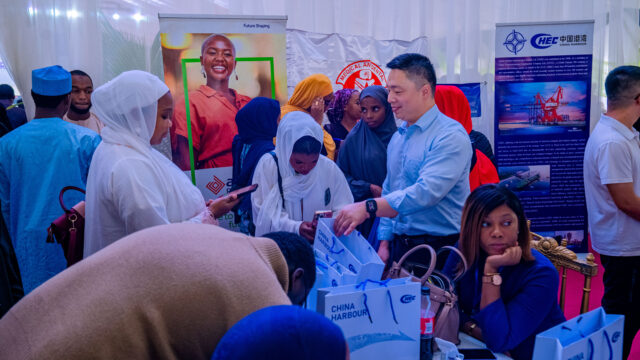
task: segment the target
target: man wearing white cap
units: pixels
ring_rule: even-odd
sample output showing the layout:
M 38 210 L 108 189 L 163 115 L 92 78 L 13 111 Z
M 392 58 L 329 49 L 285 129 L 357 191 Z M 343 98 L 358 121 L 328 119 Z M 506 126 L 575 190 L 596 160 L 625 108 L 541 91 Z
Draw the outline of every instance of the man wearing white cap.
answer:
M 25 294 L 65 268 L 66 262 L 60 245 L 46 242 L 48 225 L 62 213 L 58 200 L 60 190 L 67 185 L 85 188 L 89 165 L 94 151 L 100 141 L 99 135 L 89 129 L 71 124 L 62 120 L 70 105 L 71 79 L 70 73 L 58 65 L 32 70 L 32 96 L 36 106 L 34 119 L 0 139 L 0 202 L 2 206 L 2 214 L 8 226 L 18 261 Z M 83 199 L 82 194 L 70 191 L 64 200 L 70 207 Z

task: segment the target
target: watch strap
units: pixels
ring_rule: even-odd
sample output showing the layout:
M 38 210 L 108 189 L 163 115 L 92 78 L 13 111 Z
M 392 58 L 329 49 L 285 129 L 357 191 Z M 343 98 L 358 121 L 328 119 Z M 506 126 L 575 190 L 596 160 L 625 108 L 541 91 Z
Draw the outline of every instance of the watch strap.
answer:
M 482 277 L 482 282 L 485 283 L 491 284 L 496 286 L 500 286 L 502 283 L 502 279 L 500 274 L 498 273 L 490 275 L 486 275 Z
M 369 215 L 370 218 L 372 219 L 376 217 L 377 207 L 377 202 L 374 200 L 376 199 L 369 199 L 365 201 L 365 206 L 366 210 Z

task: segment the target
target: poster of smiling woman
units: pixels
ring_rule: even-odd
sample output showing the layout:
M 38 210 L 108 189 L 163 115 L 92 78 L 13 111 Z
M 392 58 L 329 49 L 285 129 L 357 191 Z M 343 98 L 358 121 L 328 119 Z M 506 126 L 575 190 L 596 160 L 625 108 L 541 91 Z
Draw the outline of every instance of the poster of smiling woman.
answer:
M 159 21 L 165 82 L 174 96 L 174 111 L 170 133 L 171 137 L 172 158 L 175 164 L 185 171 L 189 171 L 192 179 L 206 198 L 215 198 L 227 194 L 231 180 L 233 162 L 231 151 L 233 138 L 238 132 L 235 120 L 236 113 L 253 98 L 260 96 L 274 99 L 283 104 L 287 97 L 286 58 L 286 17 L 261 16 L 173 15 L 159 14 Z M 222 225 L 233 227 L 223 219 Z

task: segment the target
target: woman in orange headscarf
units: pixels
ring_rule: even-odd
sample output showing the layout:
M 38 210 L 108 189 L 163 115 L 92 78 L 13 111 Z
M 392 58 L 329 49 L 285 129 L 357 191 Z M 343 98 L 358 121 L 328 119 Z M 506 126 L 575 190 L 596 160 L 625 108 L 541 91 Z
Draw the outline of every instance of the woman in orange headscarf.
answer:
M 461 123 L 469 135 L 472 129 L 472 124 L 470 107 L 467 99 L 463 92 L 455 86 L 447 85 L 436 85 L 435 100 L 438 109 L 445 115 Z M 499 179 L 496 168 L 488 157 L 478 149 L 472 142 L 473 152 L 469 178 L 471 191 L 481 185 L 492 183 L 498 183 Z
M 330 80 L 326 75 L 320 74 L 314 74 L 300 81 L 296 86 L 293 94 L 285 105 L 281 109 L 281 119 L 290 112 L 297 111 L 302 111 L 311 115 L 321 127 L 324 113 L 328 110 L 329 103 L 333 100 L 334 95 L 332 85 Z M 335 161 L 335 155 L 336 145 L 331 136 L 327 131 L 323 129 L 323 147 L 322 154 Z

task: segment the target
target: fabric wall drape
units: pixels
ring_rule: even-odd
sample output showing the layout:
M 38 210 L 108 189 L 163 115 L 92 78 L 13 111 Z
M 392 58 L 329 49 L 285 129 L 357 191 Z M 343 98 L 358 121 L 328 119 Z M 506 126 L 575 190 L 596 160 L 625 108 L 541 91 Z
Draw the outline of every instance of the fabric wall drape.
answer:
M 640 64 L 640 35 L 639 18 L 640 0 L 542 0 L 535 2 L 500 0 L 410 0 L 398 1 L 376 0 L 189 0 L 14 0 L 0 12 L 0 55 L 21 92 L 30 94 L 30 69 L 57 63 L 67 68 L 80 68 L 90 73 L 97 87 L 124 70 L 141 69 L 162 76 L 162 63 L 158 38 L 157 13 L 241 14 L 248 15 L 288 15 L 288 28 L 324 34 L 340 33 L 373 37 L 377 40 L 411 40 L 423 36 L 428 38 L 428 55 L 434 63 L 439 81 L 444 83 L 477 82 L 486 83 L 483 93 L 483 116 L 473 126 L 493 139 L 493 81 L 495 24 L 509 22 L 555 21 L 595 19 L 593 84 L 591 120 L 594 125 L 604 104 L 603 78 L 609 70 L 620 64 Z M 33 110 L 29 95 L 25 96 L 31 115 Z M 136 21 L 132 16 L 137 13 L 141 16 Z M 118 21 L 113 17 L 116 12 L 119 16 Z

